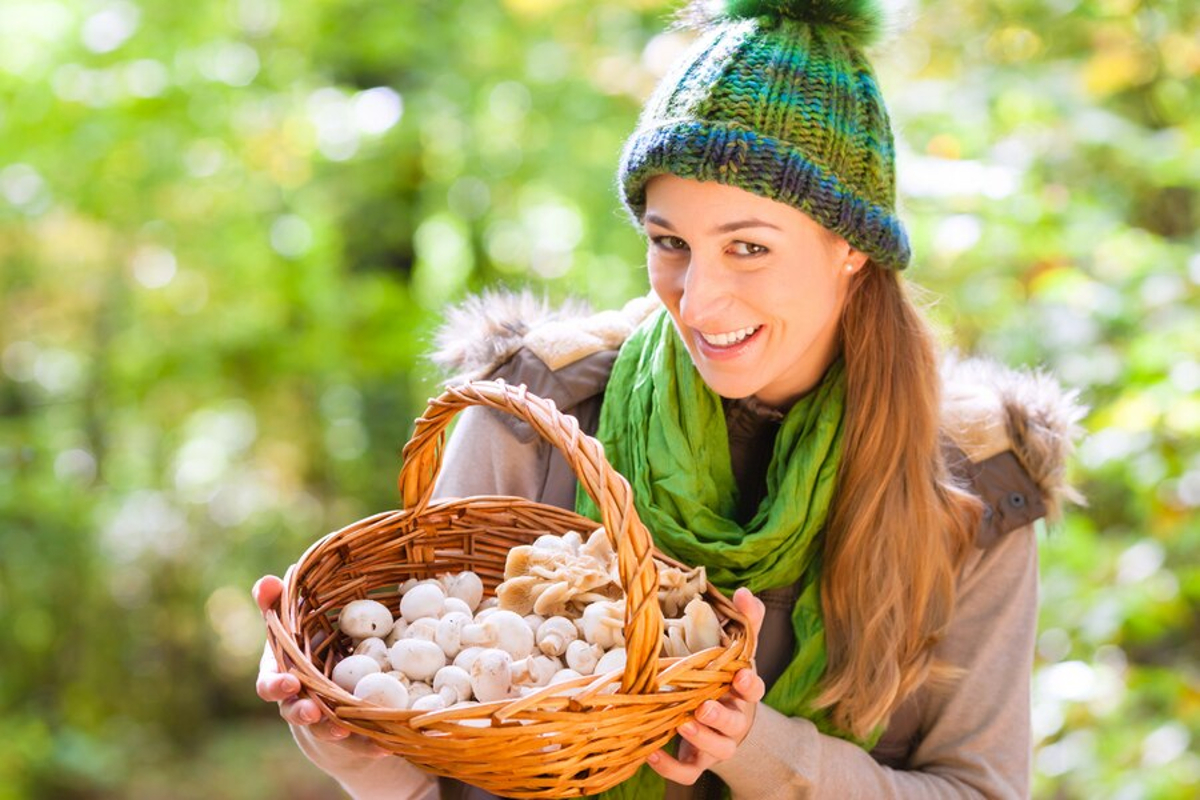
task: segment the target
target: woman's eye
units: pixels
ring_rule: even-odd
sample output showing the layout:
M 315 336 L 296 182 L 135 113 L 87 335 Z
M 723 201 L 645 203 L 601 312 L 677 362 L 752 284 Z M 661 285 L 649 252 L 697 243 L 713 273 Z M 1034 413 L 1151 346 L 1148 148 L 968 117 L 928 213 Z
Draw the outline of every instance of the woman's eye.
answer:
M 665 236 L 657 236 L 651 237 L 651 242 L 658 247 L 667 251 L 686 250 L 687 244 L 680 237 L 667 235 Z
M 751 256 L 758 255 L 768 252 L 767 248 L 757 244 L 746 242 L 737 242 L 732 246 L 736 255 Z

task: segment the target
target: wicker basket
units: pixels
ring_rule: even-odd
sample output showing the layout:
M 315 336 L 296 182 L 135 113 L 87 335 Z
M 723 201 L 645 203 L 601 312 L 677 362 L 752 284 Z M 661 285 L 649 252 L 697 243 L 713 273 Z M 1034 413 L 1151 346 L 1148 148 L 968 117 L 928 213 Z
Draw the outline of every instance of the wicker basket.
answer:
M 405 448 L 399 486 L 405 510 L 380 513 L 322 537 L 288 570 L 279 609 L 266 612 L 269 643 L 282 670 L 298 676 L 302 693 L 347 728 L 435 774 L 449 776 L 509 798 L 574 797 L 597 793 L 626 780 L 650 753 L 666 744 L 686 717 L 705 700 L 722 697 L 737 670 L 749 665 L 753 650 L 744 619 L 727 599 L 709 585 L 706 597 L 722 620 L 725 644 L 682 658 L 659 658 L 662 618 L 657 599 L 657 571 L 653 559 L 682 566 L 652 549 L 649 535 L 635 513 L 628 484 L 606 461 L 600 443 L 580 432 L 576 419 L 558 412 L 553 403 L 501 382 L 477 381 L 450 389 L 431 402 Z M 430 502 L 434 481 L 439 471 L 446 429 L 456 412 L 474 404 L 494 408 L 519 416 L 561 451 L 598 507 L 618 555 L 620 581 L 626 594 L 626 668 L 608 673 L 550 686 L 526 697 L 428 713 L 387 709 L 361 701 L 331 682 L 333 665 L 351 652 L 351 642 L 335 627 L 339 610 L 352 600 L 370 597 L 397 608 L 399 582 L 470 569 L 481 575 L 489 596 L 503 579 L 507 550 L 545 533 L 592 532 L 597 523 L 571 512 L 515 497 L 490 496 Z

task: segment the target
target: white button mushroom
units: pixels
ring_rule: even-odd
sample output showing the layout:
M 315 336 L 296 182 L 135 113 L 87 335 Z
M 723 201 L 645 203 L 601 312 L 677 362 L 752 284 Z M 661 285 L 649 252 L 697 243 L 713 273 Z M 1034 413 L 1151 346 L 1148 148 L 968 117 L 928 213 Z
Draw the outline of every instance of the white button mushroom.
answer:
M 493 648 L 482 651 L 472 664 L 470 672 L 472 688 L 476 699 L 485 702 L 509 698 L 513 693 L 512 678 L 512 656 L 506 651 Z
M 440 584 L 435 581 L 416 585 L 402 596 L 400 604 L 400 612 L 404 619 L 411 625 L 415 620 L 427 617 L 436 618 L 440 616 L 446 596 Z
M 512 670 L 513 683 L 537 686 L 546 686 L 550 680 L 564 665 L 558 658 L 537 654 L 513 662 Z
M 432 693 L 421 697 L 411 703 L 410 710 L 422 712 L 437 711 L 446 708 L 447 704 L 442 696 L 436 693 Z
M 605 653 L 599 660 L 596 665 L 594 673 L 598 676 L 617 669 L 624 669 L 627 661 L 627 653 L 625 647 L 619 647 Z
M 444 618 L 447 614 L 456 612 L 465 614 L 470 618 L 474 613 L 470 606 L 464 601 L 455 597 L 447 597 L 443 605 L 442 618 Z
M 434 640 L 449 658 L 455 658 L 462 648 L 462 632 L 464 627 L 472 622 L 469 614 L 458 612 L 450 612 L 442 617 L 437 624 Z
M 469 672 L 457 666 L 445 666 L 434 676 L 433 688 L 446 702 L 447 706 L 451 706 L 463 701 L 468 700 L 472 697 L 472 690 Z
M 401 672 L 414 681 L 425 681 L 431 679 L 446 663 L 446 655 L 434 642 L 417 639 L 402 639 L 393 645 L 389 652 L 389 661 L 394 669 Z
M 578 639 L 578 630 L 572 621 L 562 616 L 555 616 L 548 619 L 538 627 L 536 635 L 536 643 L 541 652 L 548 656 L 559 656 L 565 653 L 569 644 Z
M 379 664 L 382 671 L 388 671 L 391 669 L 388 657 L 388 645 L 381 639 L 377 637 L 371 637 L 362 640 L 357 646 L 354 651 L 354 655 L 366 655 L 376 660 Z
M 447 596 L 461 600 L 467 604 L 469 613 L 473 613 L 482 601 L 484 588 L 481 578 L 475 573 L 470 570 L 455 574 L 447 574 L 440 576 L 442 583 L 445 588 Z
M 568 667 L 583 675 L 590 675 L 594 673 L 596 665 L 604 653 L 604 649 L 599 646 L 577 638 L 568 645 L 565 656 Z
M 390 648 L 395 642 L 404 637 L 408 628 L 408 624 L 401 616 L 395 619 L 391 630 L 384 639 L 385 644 Z
M 393 627 L 393 618 L 387 607 L 378 601 L 367 599 L 361 599 L 350 602 L 341 610 L 339 617 L 339 626 L 344 633 L 353 639 L 364 639 L 370 637 L 386 637 Z
M 427 641 L 435 641 L 437 628 L 439 623 L 438 619 L 430 617 L 423 617 L 412 622 L 408 627 L 405 633 L 401 638 L 406 639 L 421 639 Z
M 414 681 L 408 686 L 409 700 L 409 709 L 418 700 L 433 693 L 433 688 L 427 683 L 418 681 Z
M 408 692 L 405 686 L 390 674 L 380 673 L 371 673 L 360 679 L 352 692 L 355 696 L 367 702 L 386 707 L 400 709 L 406 709 L 409 703 Z
M 333 669 L 332 676 L 334 683 L 348 692 L 352 692 L 359 681 L 368 674 L 382 672 L 379 663 L 368 655 L 351 655 L 341 660 Z
M 590 604 L 585 608 L 581 617 L 576 623 L 584 639 L 607 650 L 624 644 L 623 632 L 625 600 L 597 601 Z
M 479 646 L 499 648 L 506 651 L 515 659 L 524 658 L 532 652 L 534 647 L 534 634 L 522 617 L 514 612 L 503 610 L 497 610 L 487 616 L 482 623 L 464 626 L 462 633 L 462 644 L 466 646 Z
M 485 648 L 480 646 L 472 646 L 463 648 L 454 659 L 453 665 L 463 669 L 469 672 L 471 665 L 478 656 Z

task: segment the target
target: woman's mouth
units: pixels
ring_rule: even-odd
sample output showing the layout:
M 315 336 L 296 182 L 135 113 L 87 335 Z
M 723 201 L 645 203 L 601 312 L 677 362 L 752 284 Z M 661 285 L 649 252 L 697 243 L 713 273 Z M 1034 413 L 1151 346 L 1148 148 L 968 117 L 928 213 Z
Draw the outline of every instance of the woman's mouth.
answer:
M 753 325 L 725 332 L 711 333 L 697 331 L 699 341 L 707 353 L 714 355 L 732 355 L 739 351 L 750 341 L 754 339 L 763 326 L 759 325 Z

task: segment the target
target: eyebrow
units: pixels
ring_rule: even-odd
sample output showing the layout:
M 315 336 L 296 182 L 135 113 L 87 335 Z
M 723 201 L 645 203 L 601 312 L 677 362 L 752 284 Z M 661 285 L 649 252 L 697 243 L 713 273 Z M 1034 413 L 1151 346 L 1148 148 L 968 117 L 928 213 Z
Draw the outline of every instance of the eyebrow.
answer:
M 714 227 L 710 233 L 727 233 L 743 229 L 763 227 L 781 231 L 782 229 L 771 223 L 754 218 L 739 220 L 724 223 Z M 645 222 L 657 225 L 673 232 L 676 230 L 667 220 L 652 213 L 647 213 L 644 218 Z

